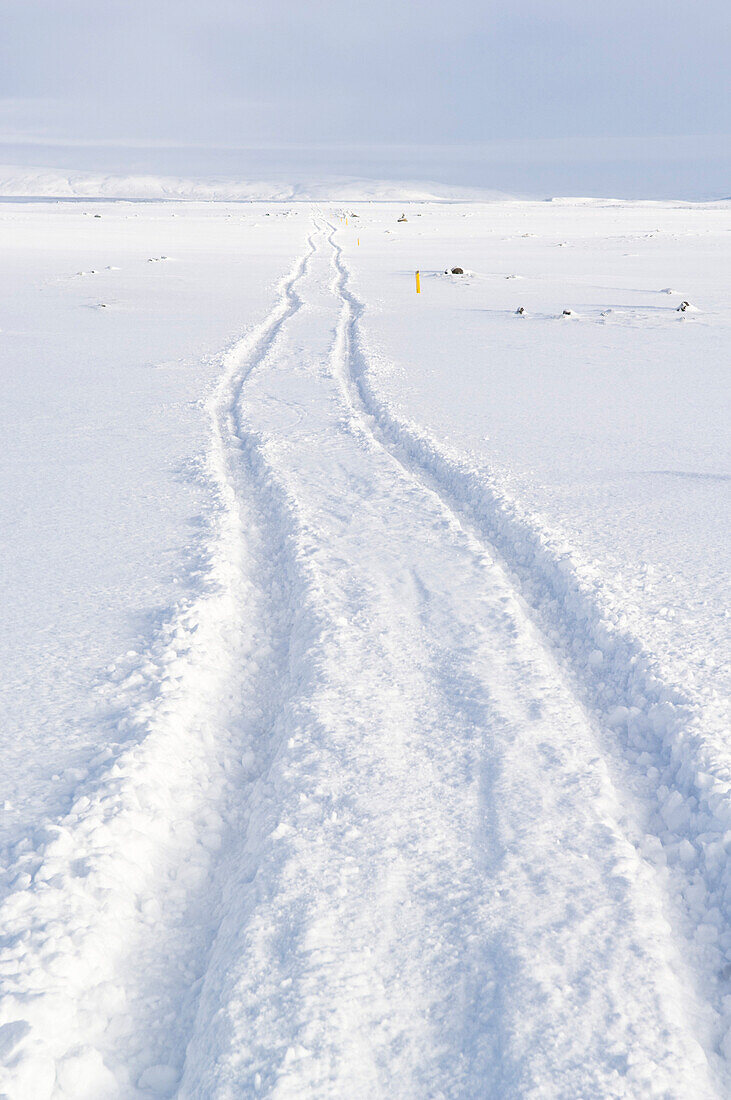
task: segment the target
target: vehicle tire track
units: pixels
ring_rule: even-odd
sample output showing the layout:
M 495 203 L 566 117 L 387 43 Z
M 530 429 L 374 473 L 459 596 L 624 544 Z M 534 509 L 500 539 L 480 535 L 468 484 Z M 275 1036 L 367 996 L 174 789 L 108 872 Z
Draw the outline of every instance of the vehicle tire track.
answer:
M 578 696 L 603 728 L 601 740 L 623 801 L 628 840 L 653 869 L 683 951 L 691 966 L 686 979 L 694 983 L 699 1003 L 709 1004 L 706 1052 L 722 1082 L 729 1082 L 731 1053 L 731 933 L 722 931 L 731 927 L 731 869 L 723 857 L 731 815 L 731 798 L 726 765 L 703 739 L 702 716 L 682 690 L 664 683 L 636 639 L 624 635 L 604 616 L 591 588 L 583 584 L 566 558 L 556 557 L 548 539 L 525 519 L 516 505 L 501 496 L 486 474 L 435 441 L 417 425 L 399 418 L 371 384 L 361 322 L 366 309 L 350 288 L 350 275 L 332 223 L 329 240 L 333 255 L 334 290 L 342 300 L 339 373 L 347 403 L 364 431 L 428 491 L 436 495 L 450 515 L 490 554 L 498 556 L 525 604 L 526 613 L 537 623 L 547 648 L 555 654 Z
M 313 233 L 304 254 L 279 286 L 276 303 L 264 321 L 225 354 L 223 375 L 209 403 L 213 435 L 206 473 L 218 497 L 207 578 L 200 596 L 180 609 L 120 689 L 119 702 L 125 713 L 121 743 L 91 780 L 77 790 L 70 812 L 45 828 L 45 843 L 17 846 L 9 893 L 2 907 L 0 1045 L 4 1065 L 0 1090 L 9 1100 L 69 1097 L 80 1100 L 172 1094 L 178 1079 L 210 950 L 218 926 L 229 867 L 256 804 L 257 783 L 277 749 L 276 715 L 281 709 L 297 607 L 291 591 L 292 567 L 263 500 L 250 490 L 256 443 L 241 434 L 235 408 L 244 380 L 271 349 L 287 321 L 302 307 L 297 289 L 316 247 Z
M 0 1006 L 0 1039 L 9 1052 L 10 1100 L 178 1095 L 181 1100 L 217 1100 L 248 1095 L 421 1099 L 645 1095 L 715 1097 L 699 1035 L 709 1056 L 704 1009 L 685 988 L 677 941 L 663 923 L 656 880 L 631 844 L 595 736 L 569 677 L 533 623 L 514 576 L 496 559 L 503 546 L 488 530 L 461 500 L 459 470 L 428 463 L 430 442 L 398 425 L 369 389 L 359 327 L 362 308 L 352 293 L 339 244 L 317 226 L 265 322 L 231 350 L 210 407 L 214 429 L 208 473 L 221 498 L 209 582 L 202 596 L 173 621 L 141 681 L 129 683 L 130 741 L 55 828 L 38 861 L 18 853 L 18 887 L 2 913 L 8 934 L 0 959 L 14 986 Z M 57 984 L 35 996 L 34 976 L 51 972 Z
M 294 634 L 281 727 L 289 733 L 267 776 L 268 794 L 232 882 L 187 1058 L 180 1100 L 251 1095 L 341 1097 L 530 1097 L 652 1095 L 716 1097 L 697 1034 L 705 1039 L 703 1009 L 685 989 L 678 947 L 664 921 L 656 883 L 623 832 L 620 808 L 596 744 L 596 732 L 495 556 L 429 485 L 378 441 L 361 406 L 348 399 L 349 307 L 331 281 L 333 251 L 322 244 L 301 290 L 306 305 L 240 394 L 240 428 L 258 444 L 257 492 L 279 491 L 272 518 L 302 575 L 298 591 L 309 632 Z

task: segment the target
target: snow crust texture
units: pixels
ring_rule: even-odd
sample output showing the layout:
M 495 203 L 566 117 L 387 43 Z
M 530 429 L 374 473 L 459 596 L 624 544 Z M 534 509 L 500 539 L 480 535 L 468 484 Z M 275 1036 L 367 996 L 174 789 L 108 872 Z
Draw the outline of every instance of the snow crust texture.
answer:
M 654 654 L 608 608 L 591 570 L 509 492 L 494 472 L 410 418 L 380 383 L 367 303 L 356 292 L 357 248 L 345 213 L 313 208 L 306 245 L 280 283 L 268 315 L 226 350 L 207 407 L 212 429 L 204 476 L 214 496 L 205 581 L 160 627 L 143 659 L 118 687 L 120 737 L 113 747 L 99 745 L 94 772 L 76 791 L 71 807 L 11 846 L 1 920 L 0 1093 L 13 1100 L 284 1097 L 414 1098 L 719 1097 L 729 1094 L 729 843 L 731 817 L 729 751 L 696 696 L 664 677 Z

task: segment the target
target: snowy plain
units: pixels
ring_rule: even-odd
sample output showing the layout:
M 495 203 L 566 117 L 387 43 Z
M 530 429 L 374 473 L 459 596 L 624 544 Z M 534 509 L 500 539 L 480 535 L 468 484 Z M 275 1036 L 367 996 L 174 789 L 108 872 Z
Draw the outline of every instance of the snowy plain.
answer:
M 559 200 L 551 202 L 77 202 L 1 202 L 2 498 L 0 502 L 3 866 L 0 1094 L 20 1098 L 187 1097 L 720 1097 L 728 1094 L 731 1051 L 731 751 L 728 745 L 730 205 Z

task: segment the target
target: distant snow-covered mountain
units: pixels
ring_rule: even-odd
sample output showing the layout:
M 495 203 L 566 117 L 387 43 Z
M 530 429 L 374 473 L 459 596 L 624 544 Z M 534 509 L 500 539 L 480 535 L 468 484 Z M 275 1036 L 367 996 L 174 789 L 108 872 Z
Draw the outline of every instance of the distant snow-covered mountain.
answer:
M 16 166 L 0 166 L 0 197 L 11 197 L 229 201 L 341 201 L 374 200 L 382 201 L 485 200 L 508 197 L 497 191 L 426 182 L 377 180 L 353 177 L 331 177 L 309 181 L 289 182 L 266 180 L 243 180 L 218 177 L 193 179 L 175 176 L 147 175 L 118 175 L 70 170 Z

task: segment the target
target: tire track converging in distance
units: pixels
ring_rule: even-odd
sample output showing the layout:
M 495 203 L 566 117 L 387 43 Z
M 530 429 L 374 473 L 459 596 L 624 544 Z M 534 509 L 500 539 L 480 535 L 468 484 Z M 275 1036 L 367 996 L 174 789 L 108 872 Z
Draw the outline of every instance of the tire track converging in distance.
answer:
M 287 649 L 296 612 L 288 586 L 291 572 L 264 505 L 251 490 L 253 447 L 237 428 L 235 406 L 243 381 L 273 346 L 284 324 L 302 307 L 297 288 L 316 246 L 312 235 L 305 252 L 279 287 L 276 303 L 264 321 L 225 354 L 223 374 L 209 402 L 213 437 L 206 471 L 219 503 L 213 518 L 208 576 L 200 595 L 179 609 L 118 692 L 124 715 L 120 744 L 109 752 L 94 778 L 77 791 L 70 812 L 46 829 L 46 842 L 32 849 L 20 844 L 10 876 L 13 885 L 2 907 L 2 964 L 5 992 L 0 1005 L 0 1028 L 10 1070 L 1 1086 L 13 1100 L 62 1094 L 90 1100 L 105 1096 L 137 1096 L 137 1081 L 169 1096 L 179 1076 L 211 945 L 215 937 L 230 864 L 254 803 L 256 782 L 274 750 L 275 715 L 286 680 Z
M 237 412 L 241 434 L 255 442 L 257 494 L 276 499 L 270 517 L 297 575 L 293 587 L 304 617 L 293 625 L 277 742 L 253 825 L 227 894 L 226 913 L 206 974 L 179 1095 L 186 1100 L 245 1095 L 342 1097 L 528 1097 L 645 1094 L 717 1096 L 703 1049 L 709 1050 L 706 1011 L 686 986 L 678 942 L 663 919 L 663 898 L 652 871 L 627 838 L 623 813 L 598 747 L 598 734 L 494 551 L 419 473 L 385 447 L 352 387 L 352 310 L 343 297 L 333 250 L 322 238 L 299 290 L 304 304 L 242 389 Z
M 516 592 L 581 699 L 602 730 L 601 741 L 623 800 L 628 839 L 654 870 L 668 901 L 670 917 L 692 967 L 685 980 L 695 980 L 699 1001 L 710 1001 L 708 1055 L 724 1076 L 728 1072 L 725 1056 L 731 1053 L 731 933 L 717 934 L 731 925 L 731 866 L 723 857 L 731 811 L 726 764 L 703 737 L 703 716 L 679 687 L 664 683 L 638 641 L 623 634 L 605 617 L 591 587 L 583 585 L 567 557 L 557 557 L 547 536 L 523 517 L 518 506 L 497 489 L 488 474 L 432 438 L 417 425 L 400 417 L 372 386 L 362 328 L 365 308 L 350 288 L 350 275 L 333 225 L 329 226 L 334 272 L 333 289 L 341 298 L 339 376 L 349 407 L 364 432 L 441 501 L 448 513 L 504 564 Z
M 371 387 L 361 325 L 364 308 L 352 291 L 342 249 L 317 212 L 307 250 L 283 281 L 268 318 L 226 354 L 220 383 L 209 401 L 213 437 L 206 471 L 218 497 L 207 582 L 200 595 L 176 615 L 123 693 L 126 739 L 36 852 L 17 851 L 13 890 L 3 906 L 2 966 L 9 977 L 0 1010 L 0 1041 L 10 1049 L 10 1100 L 176 1097 L 180 1100 L 232 1100 L 239 1097 L 424 1100 L 557 1100 L 565 1096 L 657 1096 L 714 1100 L 720 1095 L 710 1009 L 694 988 L 698 959 L 684 960 L 685 939 L 665 920 L 666 889 L 643 848 L 650 813 L 617 782 L 631 779 L 633 756 L 608 747 L 606 711 L 642 688 L 649 717 L 678 719 L 662 709 L 629 641 L 606 650 L 614 697 L 593 695 L 580 663 L 585 644 L 599 645 L 599 614 L 485 479 L 393 414 Z

